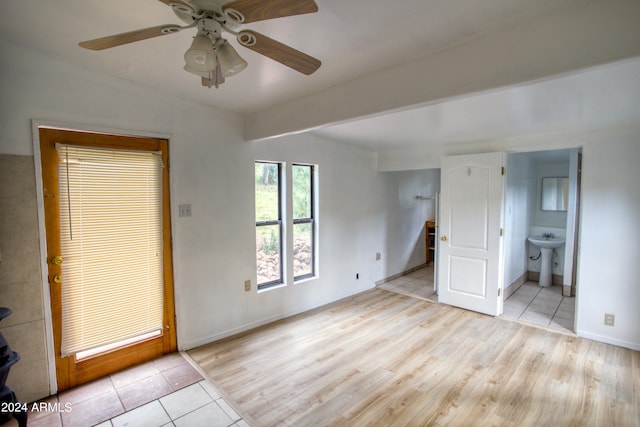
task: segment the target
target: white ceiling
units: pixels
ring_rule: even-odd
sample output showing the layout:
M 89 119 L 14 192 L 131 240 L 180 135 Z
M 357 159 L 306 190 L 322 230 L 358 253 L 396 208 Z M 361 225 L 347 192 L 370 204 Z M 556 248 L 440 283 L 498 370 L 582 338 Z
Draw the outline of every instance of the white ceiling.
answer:
M 486 141 L 545 133 L 563 133 L 602 128 L 640 124 L 640 58 L 575 72 L 569 75 L 439 102 L 425 106 L 329 126 L 313 131 L 316 135 L 379 151 L 400 148 L 416 147 L 427 144 L 437 145 Z
M 314 75 L 305 76 L 233 43 L 250 66 L 217 89 L 203 88 L 198 77 L 183 71 L 183 56 L 196 30 L 191 30 L 97 52 L 80 48 L 77 42 L 160 24 L 181 23 L 169 7 L 157 0 L 1 0 L 0 5 L 0 35 L 5 40 L 90 70 L 141 83 L 182 98 L 251 116 L 302 103 L 312 105 L 328 91 L 349 87 L 398 66 L 431 57 L 494 33 L 511 29 L 528 22 L 552 23 L 556 16 L 570 16 L 591 6 L 594 16 L 608 17 L 594 6 L 620 5 L 620 17 L 633 1 L 553 0 L 316 0 L 320 12 L 255 23 L 247 26 L 322 60 L 322 66 Z M 548 132 L 586 126 L 604 126 L 640 119 L 637 108 L 639 67 L 637 60 L 533 84 L 518 85 L 464 97 L 458 94 L 441 102 L 429 102 L 417 109 L 415 100 L 406 100 L 405 106 L 390 114 L 382 104 L 375 113 L 360 121 L 356 114 L 346 114 L 338 120 L 316 120 L 321 124 L 312 126 L 319 135 L 377 150 L 415 146 L 424 142 L 447 143 L 511 136 L 518 133 Z M 565 70 L 608 62 L 594 55 L 592 63 L 562 64 Z M 628 49 L 610 49 L 614 58 L 628 57 Z M 533 67 L 528 75 L 548 77 L 548 71 Z M 593 45 L 603 51 L 609 47 L 599 47 L 596 39 Z M 297 131 L 310 129 L 302 123 Z M 625 35 L 632 40 L 638 36 L 634 33 Z M 403 104 L 403 99 L 396 99 L 394 104 Z M 571 42 L 571 31 L 567 31 L 567 39 Z

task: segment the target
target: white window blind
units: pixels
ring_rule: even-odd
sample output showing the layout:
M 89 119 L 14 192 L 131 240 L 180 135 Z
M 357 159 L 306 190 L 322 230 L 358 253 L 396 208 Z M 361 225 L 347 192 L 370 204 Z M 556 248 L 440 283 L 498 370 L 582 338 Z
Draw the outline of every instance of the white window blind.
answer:
M 111 150 L 57 145 L 60 158 L 59 171 L 60 230 L 62 259 L 62 355 L 66 356 L 128 339 L 162 329 L 163 321 L 162 157 L 157 153 L 139 151 Z

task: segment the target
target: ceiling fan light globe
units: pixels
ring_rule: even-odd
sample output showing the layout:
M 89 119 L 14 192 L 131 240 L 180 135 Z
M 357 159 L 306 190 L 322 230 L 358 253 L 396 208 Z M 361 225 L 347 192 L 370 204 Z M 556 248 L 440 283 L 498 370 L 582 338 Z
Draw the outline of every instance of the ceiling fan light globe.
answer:
M 200 71 L 191 67 L 187 64 L 183 67 L 184 70 L 201 77 L 208 78 L 210 78 L 212 73 L 211 71 Z
M 190 48 L 186 52 L 184 56 L 187 65 L 193 69 L 202 72 L 209 72 L 216 68 L 216 54 L 214 50 L 213 44 L 207 36 L 201 35 L 197 35 L 194 39 Z
M 217 46 L 218 57 L 221 67 L 223 77 L 229 77 L 235 75 L 247 67 L 247 63 L 227 41 Z

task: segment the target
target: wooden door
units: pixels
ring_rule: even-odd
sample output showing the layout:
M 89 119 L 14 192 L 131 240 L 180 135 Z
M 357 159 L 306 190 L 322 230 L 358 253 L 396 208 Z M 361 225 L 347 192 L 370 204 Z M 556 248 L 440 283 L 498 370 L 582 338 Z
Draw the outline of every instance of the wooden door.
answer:
M 58 392 L 151 359 L 176 350 L 171 242 L 168 154 L 168 140 L 134 137 L 45 128 L 39 128 L 46 234 L 48 279 L 50 287 L 57 383 Z M 86 147 L 98 149 L 151 151 L 160 153 L 164 167 L 162 171 L 162 218 L 161 222 L 162 242 L 162 312 L 162 327 L 153 337 L 119 344 L 80 359 L 76 353 L 64 357 L 61 352 L 63 303 L 62 292 L 64 282 L 61 263 L 66 262 L 61 255 L 59 170 L 60 158 L 57 151 L 56 144 L 78 147 Z M 101 253 L 100 257 L 108 257 L 109 253 Z
M 442 161 L 439 236 L 439 301 L 451 305 L 496 316 L 502 313 L 502 298 L 500 297 L 503 279 L 503 253 L 502 226 L 504 190 L 504 171 L 505 157 L 504 153 L 489 153 L 485 154 L 444 157 Z

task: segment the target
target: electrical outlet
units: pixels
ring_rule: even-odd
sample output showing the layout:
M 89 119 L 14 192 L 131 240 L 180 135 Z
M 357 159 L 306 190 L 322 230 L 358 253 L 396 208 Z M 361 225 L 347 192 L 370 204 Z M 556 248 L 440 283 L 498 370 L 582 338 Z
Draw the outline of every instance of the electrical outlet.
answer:
M 244 283 L 244 288 L 246 292 L 249 292 L 251 289 L 251 280 L 246 280 Z
M 615 319 L 615 315 L 613 314 L 605 313 L 604 320 L 604 324 L 608 326 L 614 326 Z
M 179 217 L 191 217 L 192 213 L 191 212 L 191 205 L 189 204 L 183 204 L 178 206 L 179 210 Z
M 381 254 L 380 252 L 376 252 L 376 259 L 377 261 L 381 259 Z

